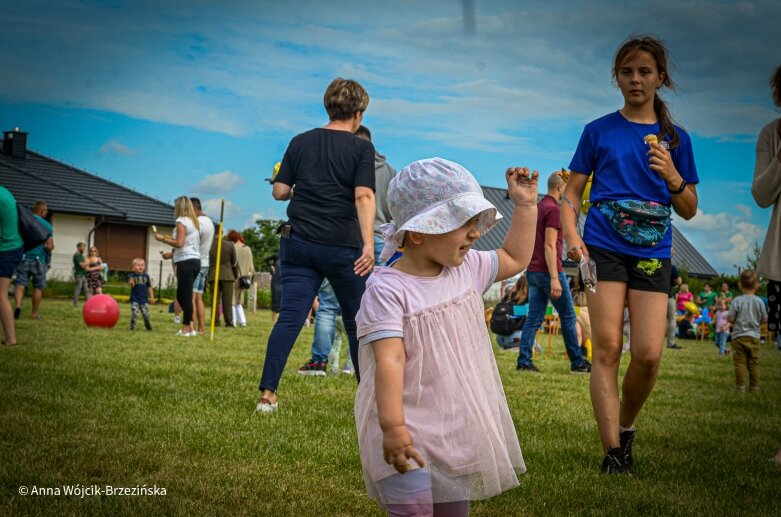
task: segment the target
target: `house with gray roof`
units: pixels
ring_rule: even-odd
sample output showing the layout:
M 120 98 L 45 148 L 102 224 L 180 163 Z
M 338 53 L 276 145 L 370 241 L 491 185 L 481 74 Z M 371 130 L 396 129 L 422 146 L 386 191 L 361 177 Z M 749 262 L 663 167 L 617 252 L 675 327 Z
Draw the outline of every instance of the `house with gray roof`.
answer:
M 480 250 L 488 250 L 500 248 L 509 229 L 510 221 L 514 208 L 514 204 L 507 194 L 507 188 L 500 188 L 481 186 L 486 199 L 496 206 L 503 217 L 492 230 L 479 238 L 473 248 Z M 672 229 L 673 246 L 674 254 L 672 261 L 677 268 L 687 271 L 689 276 L 698 278 L 709 279 L 718 276 L 718 273 L 699 252 L 673 224 Z M 564 268 L 570 276 L 574 276 L 576 264 L 565 257 Z M 585 217 L 580 217 L 581 224 Z
M 72 256 L 79 241 L 98 247 L 101 258 L 115 271 L 132 271 L 131 261 L 139 256 L 146 259 L 148 273 L 157 280 L 160 270 L 160 250 L 169 250 L 154 239 L 152 229 L 153 224 L 161 232 L 170 234 L 174 226 L 173 206 L 131 189 L 33 151 L 27 148 L 27 133 L 16 130 L 4 132 L 3 145 L 0 155 L 0 184 L 9 190 L 21 206 L 31 207 L 36 200 L 43 200 L 47 202 L 49 212 L 47 217 L 52 225 L 55 245 L 49 276 L 62 279 L 70 279 L 72 272 Z M 171 266 L 169 262 L 166 267 L 169 273 Z

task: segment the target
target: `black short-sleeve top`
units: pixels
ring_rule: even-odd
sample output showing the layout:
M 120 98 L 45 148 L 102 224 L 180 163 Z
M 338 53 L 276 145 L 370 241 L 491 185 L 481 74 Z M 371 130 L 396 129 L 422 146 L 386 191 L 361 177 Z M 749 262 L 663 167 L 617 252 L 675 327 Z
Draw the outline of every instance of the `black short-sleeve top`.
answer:
M 355 203 L 355 187 L 375 188 L 374 156 L 375 152 L 373 143 L 359 138 L 347 131 L 316 128 L 295 136 L 287 148 L 275 181 L 294 187 L 294 194 L 287 209 L 287 215 L 295 234 L 311 241 L 334 245 L 361 248 L 363 244 Z

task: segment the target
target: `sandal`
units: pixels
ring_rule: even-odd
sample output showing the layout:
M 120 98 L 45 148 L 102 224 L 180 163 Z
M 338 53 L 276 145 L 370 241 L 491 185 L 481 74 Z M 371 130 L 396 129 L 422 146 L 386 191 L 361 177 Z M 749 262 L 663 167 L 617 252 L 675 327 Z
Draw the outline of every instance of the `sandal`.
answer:
M 277 411 L 278 407 L 278 402 L 272 403 L 268 398 L 262 397 L 259 401 L 256 408 L 255 413 L 262 413 L 267 414 L 272 413 Z

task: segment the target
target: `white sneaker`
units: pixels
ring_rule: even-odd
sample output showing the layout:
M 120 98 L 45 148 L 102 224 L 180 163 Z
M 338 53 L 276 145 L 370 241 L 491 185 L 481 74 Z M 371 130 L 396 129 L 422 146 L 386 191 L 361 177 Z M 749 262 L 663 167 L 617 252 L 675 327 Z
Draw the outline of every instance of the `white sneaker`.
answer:
M 184 334 L 180 328 L 175 334 L 175 336 L 190 337 L 194 337 L 198 335 L 197 332 L 192 331 L 190 332 L 184 332 Z
M 261 398 L 257 404 L 255 412 L 257 413 L 266 414 L 272 413 L 277 411 L 278 407 L 278 401 L 272 404 L 269 400 L 265 398 Z

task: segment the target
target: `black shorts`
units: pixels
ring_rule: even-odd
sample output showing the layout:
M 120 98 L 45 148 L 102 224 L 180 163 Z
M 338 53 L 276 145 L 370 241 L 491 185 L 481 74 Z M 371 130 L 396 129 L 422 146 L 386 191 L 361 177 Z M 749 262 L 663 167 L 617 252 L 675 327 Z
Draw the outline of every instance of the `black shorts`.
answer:
M 614 281 L 627 283 L 627 289 L 664 293 L 669 295 L 671 283 L 671 274 L 672 268 L 671 259 L 647 258 L 625 255 L 594 246 L 588 246 L 589 255 L 597 263 L 597 281 Z

